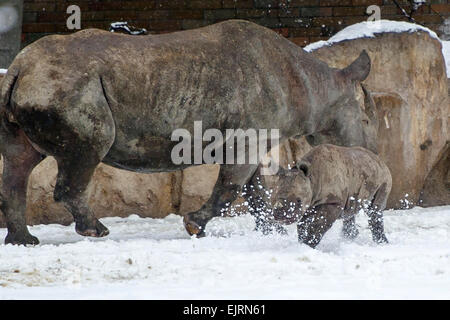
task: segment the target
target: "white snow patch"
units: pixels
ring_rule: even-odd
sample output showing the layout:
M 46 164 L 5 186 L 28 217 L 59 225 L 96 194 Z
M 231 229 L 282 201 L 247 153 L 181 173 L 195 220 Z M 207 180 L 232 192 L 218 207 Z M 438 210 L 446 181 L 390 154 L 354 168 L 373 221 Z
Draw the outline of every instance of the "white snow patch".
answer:
M 372 242 L 366 216 L 360 214 L 357 218 L 360 234 L 354 242 L 346 241 L 340 237 L 341 221 L 335 224 L 315 250 L 298 243 L 295 225 L 289 227 L 287 236 L 263 236 L 253 231 L 254 225 L 252 217 L 216 218 L 207 227 L 208 237 L 200 239 L 190 238 L 185 232 L 181 217 L 172 215 L 164 219 L 145 219 L 134 216 L 126 218 L 106 218 L 101 221 L 110 228 L 111 233 L 108 237 L 99 239 L 84 238 L 74 233 L 74 226 L 42 225 L 30 227 L 31 232 L 40 238 L 42 244 L 32 247 L 0 245 L 0 299 L 296 299 L 366 299 L 370 298 L 391 299 L 450 299 L 450 206 L 423 209 L 419 208 L 402 211 L 385 211 L 386 234 L 391 243 L 377 246 Z M 6 229 L 0 229 L 0 239 L 6 237 Z
M 0 74 L 6 74 L 7 73 L 7 69 L 1 69 L 0 67 Z
M 326 41 L 319 41 L 306 46 L 304 49 L 309 52 L 313 51 L 325 46 L 329 46 L 333 44 L 347 40 L 362 38 L 372 38 L 376 36 L 376 34 L 383 33 L 417 32 L 422 31 L 429 33 L 431 37 L 439 40 L 437 34 L 433 31 L 425 27 L 415 24 L 406 22 L 386 20 L 380 20 L 376 21 L 366 21 L 351 25 L 345 28 Z
M 450 78 L 450 41 L 441 41 L 442 45 L 442 51 L 446 64 L 447 78 Z

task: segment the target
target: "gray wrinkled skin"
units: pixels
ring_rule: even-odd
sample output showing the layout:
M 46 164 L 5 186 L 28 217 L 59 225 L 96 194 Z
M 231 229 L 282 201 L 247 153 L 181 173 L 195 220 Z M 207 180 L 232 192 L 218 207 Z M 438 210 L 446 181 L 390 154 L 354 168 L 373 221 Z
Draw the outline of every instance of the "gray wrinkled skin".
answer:
M 294 136 L 307 135 L 314 144 L 328 140 L 340 145 L 374 147 L 368 115 L 362 111 L 355 97 L 359 84 L 370 72 L 370 59 L 365 52 L 344 70 L 333 69 L 271 30 L 246 21 L 231 20 L 195 30 L 137 37 L 91 29 L 64 36 L 56 35 L 44 37 L 22 50 L 9 69 L 1 89 L 0 122 L 1 150 L 5 163 L 2 210 L 8 223 L 7 243 L 28 244 L 38 240 L 29 234 L 25 224 L 24 204 L 29 173 L 47 155 L 55 156 L 58 164 L 58 174 L 54 195 L 55 201 L 61 201 L 74 217 L 77 233 L 87 236 L 105 236 L 109 231 L 95 217 L 88 205 L 86 189 L 97 165 L 101 162 L 124 169 L 142 172 L 163 172 L 182 169 L 189 165 L 174 165 L 170 158 L 172 147 L 177 143 L 170 140 L 173 129 L 184 128 L 193 133 L 194 121 L 202 120 L 204 129 L 217 128 L 223 132 L 228 128 L 280 129 L 281 140 Z M 199 211 L 188 214 L 185 218 L 185 227 L 190 234 L 204 235 L 205 224 L 226 204 L 233 201 L 241 187 L 251 178 L 258 165 L 222 165 L 219 177 L 210 199 Z
M 265 233 L 272 231 L 284 232 L 282 225 L 297 222 L 298 228 L 299 241 L 315 247 L 336 220 L 340 218 L 344 219 L 343 235 L 348 238 L 353 238 L 357 236 L 358 232 L 355 225 L 355 216 L 362 208 L 369 218 L 369 225 L 375 242 L 380 243 L 387 242 L 384 232 L 382 213 L 386 206 L 386 202 L 392 186 L 392 179 L 389 169 L 380 158 L 369 150 L 359 147 L 342 147 L 328 144 L 324 144 L 314 148 L 309 152 L 293 167 L 289 170 L 281 169 L 277 176 L 277 184 L 271 188 L 272 192 L 269 196 L 264 192 L 268 189 L 264 186 L 264 177 L 256 175 L 252 178 L 252 184 L 262 183 L 263 188 L 254 188 L 246 195 L 257 221 L 257 228 Z

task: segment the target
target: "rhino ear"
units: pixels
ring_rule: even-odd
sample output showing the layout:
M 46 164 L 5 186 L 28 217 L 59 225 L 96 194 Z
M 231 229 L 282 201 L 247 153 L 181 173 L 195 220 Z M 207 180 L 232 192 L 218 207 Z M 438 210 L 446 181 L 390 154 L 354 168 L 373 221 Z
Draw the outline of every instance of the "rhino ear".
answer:
M 365 80 L 368 76 L 370 72 L 371 66 L 371 61 L 369 56 L 365 50 L 363 50 L 357 59 L 345 68 L 340 70 L 339 72 L 343 77 L 348 78 L 352 80 L 361 82 Z

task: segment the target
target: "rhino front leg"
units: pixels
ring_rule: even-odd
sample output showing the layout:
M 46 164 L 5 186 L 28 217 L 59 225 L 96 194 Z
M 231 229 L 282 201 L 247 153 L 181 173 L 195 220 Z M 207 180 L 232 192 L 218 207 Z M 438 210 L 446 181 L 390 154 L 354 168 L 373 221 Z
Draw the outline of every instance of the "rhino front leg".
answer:
M 306 213 L 306 215 L 301 218 L 297 225 L 298 236 L 299 242 L 304 243 L 313 248 L 317 246 L 323 237 L 326 232 L 330 229 L 334 222 L 338 219 L 341 214 L 341 210 L 338 205 L 330 204 L 324 204 L 315 207 Z
M 34 245 L 39 243 L 38 239 L 30 234 L 27 227 L 25 218 L 27 191 L 27 185 L 29 176 L 35 166 L 45 157 L 36 151 L 31 145 L 27 139 L 23 131 L 13 124 L 3 121 L 0 130 L 0 137 L 2 142 L 1 151 L 4 160 L 1 208 L 5 217 L 8 231 L 5 241 L 6 244 L 12 244 L 25 245 L 30 244 Z
M 343 222 L 342 235 L 346 238 L 350 240 L 352 240 L 356 238 L 358 236 L 359 232 L 356 226 L 355 219 L 355 215 L 354 215 L 349 218 L 344 219 Z
M 209 200 L 203 205 L 201 209 L 195 212 L 189 213 L 184 216 L 184 225 L 187 231 L 191 235 L 196 235 L 197 237 L 201 237 L 205 236 L 205 229 L 206 225 L 213 217 L 220 216 L 223 209 L 237 198 L 242 187 L 249 181 L 257 167 L 257 165 L 221 165 L 219 175 Z

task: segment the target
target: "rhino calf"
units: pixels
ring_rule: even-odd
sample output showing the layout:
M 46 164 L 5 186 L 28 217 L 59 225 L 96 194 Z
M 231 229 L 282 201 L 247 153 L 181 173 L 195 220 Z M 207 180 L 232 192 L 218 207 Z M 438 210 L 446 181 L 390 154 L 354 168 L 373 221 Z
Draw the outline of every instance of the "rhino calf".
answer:
M 258 184 L 265 184 L 271 177 L 255 175 L 251 181 L 257 186 L 252 186 L 253 190 L 246 195 L 250 204 L 252 214 L 256 216 L 257 228 L 266 233 L 272 230 L 280 232 L 284 232 L 282 225 L 297 222 L 298 240 L 314 248 L 337 219 L 343 218 L 343 235 L 347 238 L 352 239 L 359 235 L 355 225 L 355 216 L 362 208 L 369 218 L 369 225 L 373 239 L 377 243 L 388 243 L 384 231 L 382 212 L 385 207 L 392 185 L 392 179 L 389 169 L 380 158 L 369 150 L 359 147 L 342 147 L 328 144 L 324 144 L 314 148 L 309 152 L 293 167 L 288 170 L 281 169 L 275 178 L 277 182 L 269 192 L 266 187 L 261 188 Z

